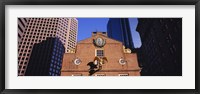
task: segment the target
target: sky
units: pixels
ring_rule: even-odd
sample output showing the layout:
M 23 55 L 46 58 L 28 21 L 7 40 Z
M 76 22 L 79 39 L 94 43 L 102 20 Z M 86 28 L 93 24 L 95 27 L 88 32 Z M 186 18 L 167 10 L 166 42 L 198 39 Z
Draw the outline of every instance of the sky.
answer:
M 109 18 L 77 18 L 78 20 L 78 41 L 91 37 L 92 33 L 92 32 L 96 31 L 107 32 L 107 25 Z M 137 22 L 137 18 L 131 18 L 129 19 L 132 35 L 133 41 L 135 48 L 139 48 L 141 45 L 140 36 L 139 38 L 139 33 L 135 30 L 137 26 L 138 20 Z
M 129 19 L 132 36 L 133 42 L 134 42 L 134 46 L 137 48 L 141 47 L 141 42 L 139 33 L 136 31 L 137 26 L 138 22 L 137 18 L 131 18 Z

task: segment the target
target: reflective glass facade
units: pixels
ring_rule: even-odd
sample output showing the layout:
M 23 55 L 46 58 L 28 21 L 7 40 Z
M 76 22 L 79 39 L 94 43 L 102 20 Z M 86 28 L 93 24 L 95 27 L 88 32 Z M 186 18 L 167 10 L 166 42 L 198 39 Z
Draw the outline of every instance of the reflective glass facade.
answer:
M 61 69 L 62 65 L 62 61 L 63 55 L 65 51 L 64 45 L 62 43 L 59 39 L 60 38 L 47 38 L 47 40 L 45 40 L 40 43 L 35 44 L 33 48 L 29 63 L 27 69 L 26 73 L 24 74 L 27 76 L 59 76 L 60 74 Z
M 110 18 L 107 25 L 107 31 L 108 37 L 109 37 L 116 40 L 121 41 L 126 48 L 130 48 L 132 51 L 134 48 L 132 37 L 130 28 L 129 19 L 127 18 Z

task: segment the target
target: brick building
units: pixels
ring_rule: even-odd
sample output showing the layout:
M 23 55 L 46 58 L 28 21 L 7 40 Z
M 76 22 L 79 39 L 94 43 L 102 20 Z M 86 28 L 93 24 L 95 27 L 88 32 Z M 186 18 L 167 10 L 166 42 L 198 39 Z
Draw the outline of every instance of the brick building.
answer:
M 61 76 L 140 76 L 140 67 L 138 66 L 137 55 L 136 53 L 131 53 L 131 50 L 127 48 L 127 49 L 121 44 L 123 43 L 113 39 L 107 37 L 107 33 L 105 32 L 93 32 L 91 37 L 84 40 L 78 42 L 76 48 L 76 50 L 71 52 L 72 53 L 65 53 L 63 59 L 62 67 L 61 72 Z

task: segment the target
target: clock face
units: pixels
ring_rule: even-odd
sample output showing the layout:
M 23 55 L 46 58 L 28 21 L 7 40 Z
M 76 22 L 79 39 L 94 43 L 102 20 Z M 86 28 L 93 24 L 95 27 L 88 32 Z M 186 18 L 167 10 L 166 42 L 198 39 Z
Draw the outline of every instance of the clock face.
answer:
M 102 38 L 97 38 L 97 44 L 98 46 L 102 46 L 103 42 Z
M 103 47 L 105 44 L 105 40 L 102 39 L 102 38 L 98 38 L 94 40 L 95 45 L 99 47 Z

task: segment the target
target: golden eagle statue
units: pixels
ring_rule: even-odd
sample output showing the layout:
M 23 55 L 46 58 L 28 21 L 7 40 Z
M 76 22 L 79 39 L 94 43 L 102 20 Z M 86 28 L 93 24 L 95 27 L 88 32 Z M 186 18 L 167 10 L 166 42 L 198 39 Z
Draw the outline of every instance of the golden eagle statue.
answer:
M 97 57 L 97 56 L 94 58 L 94 62 L 97 61 L 97 65 L 99 66 L 99 69 L 102 69 L 102 65 L 106 63 L 104 62 L 108 62 L 107 58 L 105 57 Z

